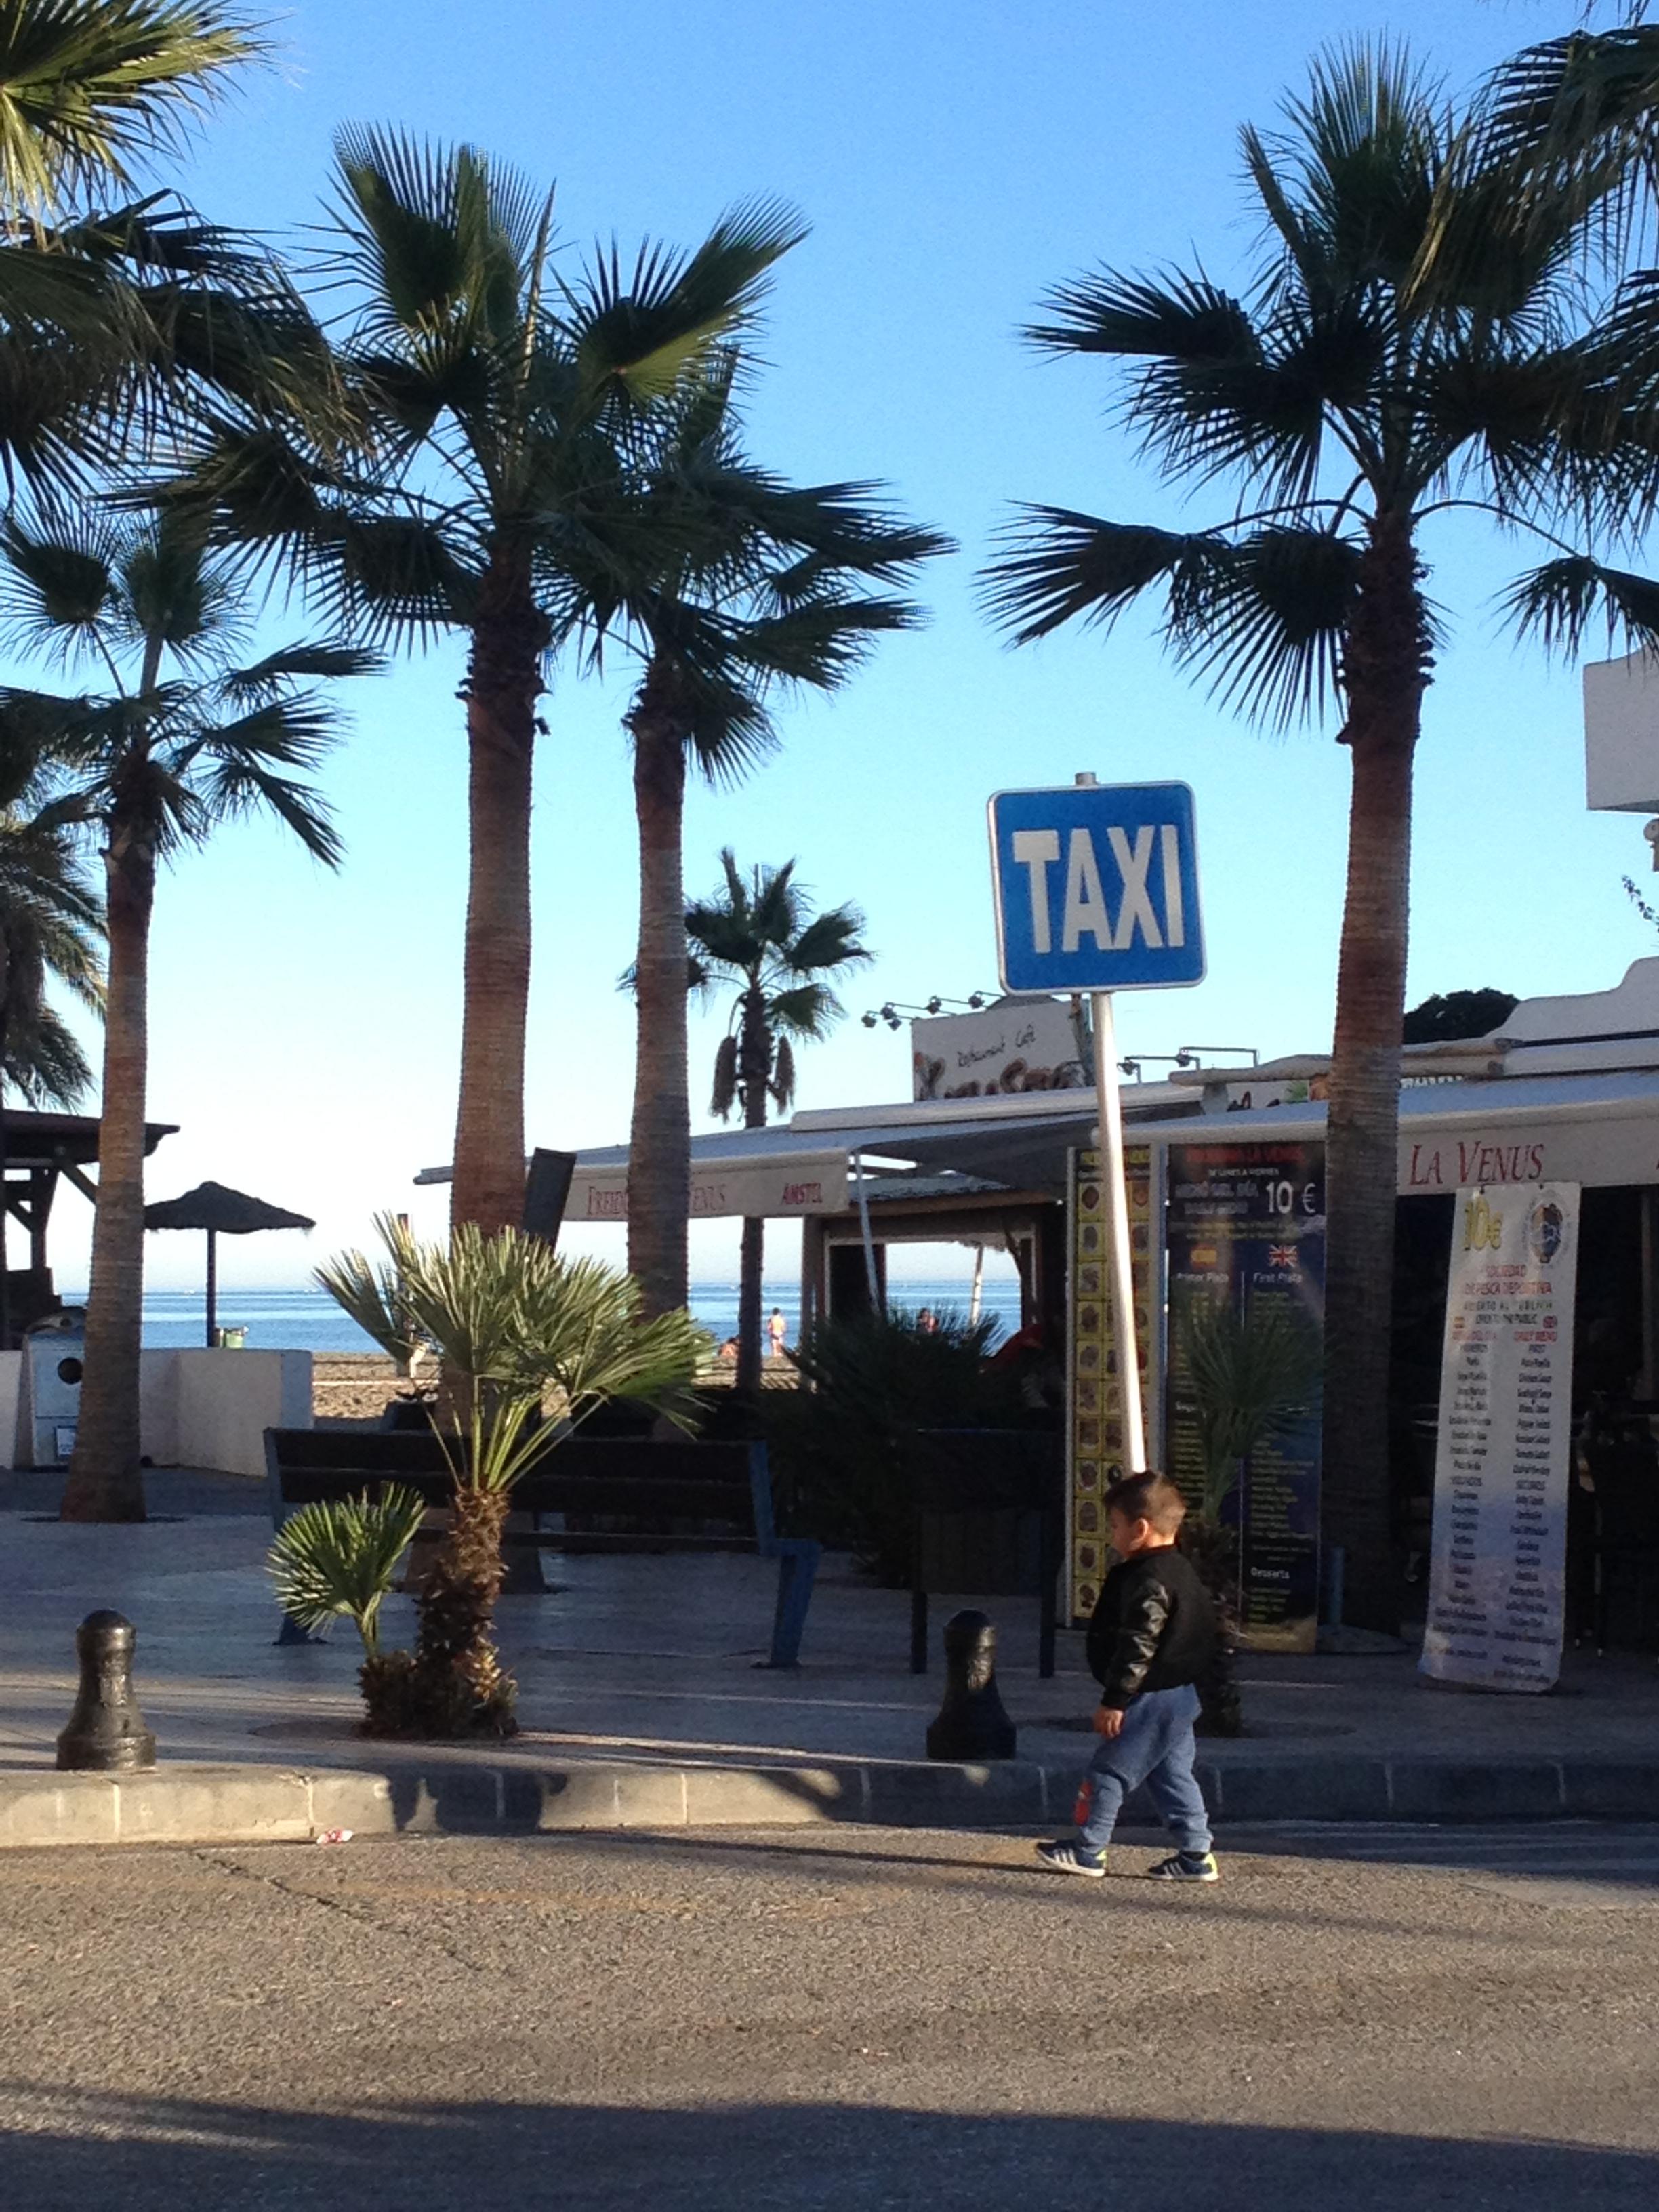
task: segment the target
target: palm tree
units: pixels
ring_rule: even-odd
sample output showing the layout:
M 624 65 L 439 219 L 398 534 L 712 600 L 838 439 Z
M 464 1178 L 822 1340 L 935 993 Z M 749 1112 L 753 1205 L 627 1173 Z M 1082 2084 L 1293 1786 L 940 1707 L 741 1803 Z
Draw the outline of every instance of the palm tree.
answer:
M 340 368 L 361 409 L 359 459 L 349 472 L 301 433 L 284 444 L 261 432 L 227 436 L 186 493 L 216 503 L 220 531 L 252 553 L 295 548 L 337 626 L 384 641 L 422 641 L 452 629 L 465 636 L 471 859 L 452 1219 L 495 1229 L 521 1219 L 524 1188 L 524 1044 L 531 954 L 529 855 L 532 768 L 547 658 L 575 621 L 606 517 L 615 526 L 619 460 L 663 402 L 701 378 L 753 312 L 769 266 L 803 234 L 787 211 L 763 204 L 738 209 L 688 256 L 647 246 L 627 271 L 614 251 L 569 278 L 556 266 L 550 201 L 471 147 L 433 148 L 389 131 L 342 132 L 326 270 L 358 302 L 340 339 Z
M 51 1001 L 49 988 L 55 982 L 88 1011 L 102 1014 L 102 909 L 86 876 L 74 830 L 49 801 L 43 805 L 40 764 L 27 758 L 14 765 L 0 817 L 0 1349 L 10 1345 L 12 1320 L 5 1199 L 7 1139 L 3 1114 L 5 1085 L 13 1084 L 27 1105 L 72 1109 L 91 1085 L 93 1073 L 78 1039 Z
M 731 355 L 722 373 L 678 393 L 651 427 L 649 458 L 626 487 L 582 609 L 595 661 L 613 634 L 621 635 L 643 664 L 629 712 L 640 859 L 640 926 L 633 979 L 637 1010 L 636 1072 L 629 1169 L 629 1271 L 641 1282 L 647 1311 L 668 1311 L 687 1302 L 690 1128 L 687 1065 L 687 948 L 683 864 L 684 796 L 689 764 L 714 786 L 733 784 L 778 741 L 769 704 L 779 689 L 835 690 L 849 678 L 881 634 L 915 626 L 916 608 L 866 586 L 896 582 L 949 544 L 937 534 L 902 524 L 877 507 L 871 487 L 850 483 L 798 489 L 757 467 L 744 453 L 732 396 L 738 361 Z
M 437 1431 L 453 1484 L 452 1525 L 419 1595 L 416 1651 L 369 1656 L 362 1674 L 370 1734 L 514 1734 L 516 1686 L 501 1665 L 490 1625 L 503 1571 L 500 1542 L 514 1484 L 600 1404 L 617 1397 L 656 1407 L 679 1420 L 709 1340 L 684 1310 L 647 1319 L 635 1283 L 599 1261 L 560 1260 L 543 1240 L 509 1228 L 486 1237 L 472 1224 L 458 1224 L 447 1244 L 420 1245 L 403 1222 L 384 1216 L 376 1223 L 388 1256 L 379 1267 L 352 1251 L 318 1271 L 318 1279 L 356 1323 L 403 1364 L 424 1348 L 441 1359 L 458 1432 Z
M 85 874 L 78 840 L 61 809 L 50 802 L 33 805 L 27 789 L 17 802 L 0 809 L 0 1087 L 11 1083 L 29 1105 L 72 1109 L 92 1084 L 92 1071 L 77 1039 L 52 1003 L 49 987 L 57 982 L 88 1011 L 102 1014 L 102 915 L 99 901 Z
M 340 843 L 309 778 L 334 739 L 337 714 L 314 684 L 367 671 L 371 655 L 328 644 L 300 643 L 239 665 L 242 608 L 226 574 L 206 556 L 201 539 L 172 520 L 106 526 L 95 517 L 52 533 L 10 522 L 0 540 L 0 590 L 14 641 L 61 661 L 94 660 L 110 688 L 70 695 L 0 688 L 0 740 L 65 763 L 64 810 L 102 839 L 109 951 L 96 1206 L 80 1421 L 61 1513 L 70 1520 L 143 1519 L 138 1419 L 149 929 L 158 865 L 204 842 L 225 823 L 263 811 L 285 825 L 316 860 L 336 866 Z
M 1125 418 L 1167 476 L 1188 483 L 1235 479 L 1239 500 L 1213 528 L 1189 532 L 1109 521 L 1066 507 L 1030 507 L 990 574 L 994 607 L 1019 641 L 1039 639 L 1075 617 L 1105 625 L 1146 592 L 1163 591 L 1171 653 L 1254 719 L 1280 726 L 1336 702 L 1353 781 L 1327 1145 L 1329 1208 L 1324 1462 L 1328 1535 L 1346 1547 L 1357 1619 L 1394 1626 L 1387 1445 L 1390 1284 L 1413 757 L 1442 629 L 1425 590 L 1427 525 L 1457 507 L 1542 534 L 1555 556 L 1515 583 L 1506 604 L 1517 629 L 1571 651 L 1598 611 L 1642 640 L 1659 635 L 1659 591 L 1597 558 L 1642 529 L 1659 487 L 1654 375 L 1659 303 L 1638 279 L 1603 301 L 1587 292 L 1583 251 L 1598 221 L 1593 193 L 1565 191 L 1522 209 L 1507 170 L 1482 161 L 1480 143 L 1397 49 L 1328 57 L 1276 137 L 1243 132 L 1244 162 L 1267 241 L 1246 297 L 1236 297 L 1200 270 L 1152 276 L 1103 272 L 1061 288 L 1031 338 L 1048 352 L 1104 354 L 1129 364 Z
M 717 1052 L 710 1110 L 724 1121 L 740 1105 L 745 1128 L 764 1127 L 769 1103 L 787 1109 L 795 1093 L 793 1042 L 822 1039 L 844 1011 L 826 980 L 873 957 L 859 939 L 866 921 L 858 908 L 848 904 L 814 915 L 794 878 L 794 860 L 775 868 L 757 865 L 744 874 L 729 848 L 721 853 L 724 892 L 686 908 L 691 984 L 702 992 L 735 988 L 728 1028 Z M 742 1232 L 737 1388 L 752 1391 L 761 1383 L 764 1220 L 744 1218 Z

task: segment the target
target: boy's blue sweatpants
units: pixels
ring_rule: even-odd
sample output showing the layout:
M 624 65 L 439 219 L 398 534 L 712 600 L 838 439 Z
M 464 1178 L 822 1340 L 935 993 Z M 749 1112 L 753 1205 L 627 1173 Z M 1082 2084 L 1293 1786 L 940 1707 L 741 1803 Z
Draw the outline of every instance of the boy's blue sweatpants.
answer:
M 1209 1852 L 1212 1840 L 1206 1808 L 1194 1771 L 1196 1751 L 1194 1725 L 1200 1706 L 1196 1687 L 1185 1686 L 1139 1694 L 1126 1710 L 1122 1731 L 1115 1740 L 1102 1740 L 1088 1771 L 1091 1808 L 1080 1831 L 1081 1845 L 1091 1853 L 1103 1853 L 1110 1842 L 1124 1800 L 1142 1782 L 1181 1850 L 1198 1856 Z

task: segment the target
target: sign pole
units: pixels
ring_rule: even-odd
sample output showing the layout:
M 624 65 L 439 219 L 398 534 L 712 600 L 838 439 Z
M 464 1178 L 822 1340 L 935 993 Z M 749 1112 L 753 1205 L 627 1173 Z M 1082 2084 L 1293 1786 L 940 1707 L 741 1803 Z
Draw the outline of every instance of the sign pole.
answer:
M 1103 992 L 1091 994 L 1098 1116 L 1109 1231 L 1109 1266 L 1112 1304 L 1116 1319 L 1125 1471 L 1134 1475 L 1146 1471 L 1146 1446 L 1133 1293 L 1132 1249 L 1125 1179 L 1122 1122 L 1117 1079 L 1115 1034 L 1112 994 Z
M 1109 1273 L 1116 1328 L 1125 1471 L 1134 1475 L 1146 1471 L 1146 1459 L 1133 1290 L 1132 1248 L 1124 1165 L 1124 1148 L 1112 993 L 1098 991 L 1091 994 L 1098 1123 L 1109 1231 Z M 1097 780 L 1091 772 L 1080 772 L 1074 780 L 1079 787 L 1095 787 Z

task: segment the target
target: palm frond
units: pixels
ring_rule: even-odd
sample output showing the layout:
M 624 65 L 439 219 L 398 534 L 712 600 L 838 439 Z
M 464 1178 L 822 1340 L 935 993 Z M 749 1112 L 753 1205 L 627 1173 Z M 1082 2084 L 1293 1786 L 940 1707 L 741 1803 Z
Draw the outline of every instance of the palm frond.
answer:
M 729 1033 L 720 1040 L 716 1052 L 709 1112 L 722 1121 L 727 1121 L 737 1102 L 739 1060 L 738 1040 L 734 1034 Z
M 768 1024 L 782 1037 L 792 1036 L 805 1041 L 821 1041 L 845 1011 L 829 987 L 812 981 L 769 994 L 767 1003 Z
M 301 641 L 276 650 L 248 666 L 229 672 L 224 678 L 225 696 L 234 701 L 264 701 L 295 681 L 342 679 L 383 672 L 386 664 L 381 655 L 360 647 L 321 641 Z
M 221 822 L 268 812 L 284 824 L 313 857 L 329 866 L 338 866 L 344 852 L 328 805 L 307 779 L 337 740 L 338 718 L 333 708 L 313 694 L 289 694 L 267 699 L 232 720 L 196 729 L 166 755 L 167 768 L 198 798 L 202 832 Z
M 1192 1395 L 1205 1474 L 1204 1511 L 1213 1522 L 1244 1458 L 1300 1423 L 1318 1403 L 1322 1354 L 1317 1334 L 1302 1315 L 1285 1305 L 1258 1304 L 1242 1316 L 1231 1304 L 1214 1306 L 1195 1303 L 1185 1313 L 1176 1334 L 1177 1374 Z
M 142 156 L 174 150 L 204 107 L 222 94 L 228 76 L 269 52 L 257 24 L 243 9 L 210 0 L 104 0 L 94 8 L 82 0 L 11 0 L 0 12 L 0 190 L 8 208 L 42 213 L 63 199 L 112 180 L 126 183 L 131 164 Z
M 1175 270 L 1161 280 L 1106 270 L 1054 289 L 1042 303 L 1051 320 L 1027 326 L 1023 335 L 1035 346 L 1051 354 L 1095 353 L 1131 357 L 1148 356 L 1168 361 L 1208 362 L 1260 356 L 1260 343 L 1249 312 L 1236 298 L 1212 284 L 1206 276 Z
M 721 349 L 754 317 L 772 266 L 807 234 L 799 217 L 781 202 L 761 200 L 743 204 L 721 218 L 698 248 L 683 255 L 651 244 L 641 247 L 630 267 L 625 267 L 614 246 L 592 257 L 569 298 L 573 335 L 582 378 L 590 389 L 617 388 L 637 403 L 660 398 L 707 364 L 720 374 Z
M 774 1103 L 781 1112 L 787 1112 L 795 1097 L 796 1078 L 793 1052 L 789 1035 L 786 1034 L 778 1037 L 774 1053 L 772 1070 L 767 1088 Z
M 270 1548 L 267 1563 L 282 1609 L 307 1632 L 315 1632 L 338 1614 L 350 1615 L 369 1656 L 379 1651 L 379 1613 L 396 1579 L 398 1565 L 416 1534 L 425 1513 L 424 1501 L 416 1491 L 393 1484 L 378 1496 L 316 1501 L 301 1508 L 280 1527 Z
M 318 1281 L 382 1344 L 416 1339 L 436 1350 L 463 1399 L 465 1459 L 455 1466 L 456 1477 L 485 1488 L 506 1489 L 595 1405 L 617 1397 L 653 1406 L 678 1419 L 685 1416 L 684 1393 L 712 1344 L 684 1310 L 645 1320 L 638 1284 L 599 1261 L 561 1260 L 542 1239 L 507 1229 L 487 1237 L 472 1223 L 459 1225 L 447 1245 L 422 1243 L 394 1217 L 376 1221 L 389 1260 L 378 1272 L 356 1253 L 319 1271 Z M 538 1429 L 534 1418 L 545 1404 L 557 1425 Z
M 1602 626 L 1608 640 L 1650 648 L 1659 645 L 1659 582 L 1632 573 L 1607 567 L 1584 555 L 1561 556 L 1523 574 L 1504 594 L 1500 605 L 1521 635 L 1534 637 L 1553 655 L 1577 659 L 1593 628 Z
M 0 619 L 15 649 L 64 664 L 93 645 L 115 611 L 119 572 L 126 548 L 112 520 L 88 507 L 52 526 L 33 525 L 14 514 L 0 528 Z

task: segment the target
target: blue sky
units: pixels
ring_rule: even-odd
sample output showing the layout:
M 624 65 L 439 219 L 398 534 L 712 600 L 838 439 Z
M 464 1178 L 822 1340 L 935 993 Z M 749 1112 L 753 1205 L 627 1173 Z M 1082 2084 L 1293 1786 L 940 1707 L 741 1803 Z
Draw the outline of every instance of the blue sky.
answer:
M 1121 1002 L 1122 1048 L 1157 1053 L 1194 1041 L 1285 1051 L 1328 1043 L 1345 839 L 1346 763 L 1327 730 L 1266 740 L 1217 708 L 1163 661 L 1150 618 L 1011 653 L 977 613 L 972 576 L 1010 500 L 1052 499 L 1126 519 L 1208 520 L 1144 471 L 1107 420 L 1108 371 L 1036 358 L 1015 333 L 1047 286 L 1098 260 L 1141 266 L 1198 256 L 1223 281 L 1240 270 L 1253 240 L 1237 183 L 1237 125 L 1271 113 L 1322 40 L 1382 30 L 1406 36 L 1457 85 L 1527 40 L 1567 27 L 1571 6 L 1197 1 L 1164 10 L 1056 0 L 810 1 L 300 0 L 281 23 L 282 62 L 214 119 L 181 181 L 216 218 L 281 232 L 314 221 L 337 123 L 374 119 L 477 143 L 552 184 L 572 252 L 596 235 L 693 241 L 733 199 L 775 193 L 801 208 L 813 232 L 780 270 L 750 416 L 753 449 L 798 479 L 875 476 L 963 549 L 929 576 L 930 629 L 892 641 L 840 699 L 785 708 L 785 750 L 737 793 L 695 793 L 688 810 L 688 884 L 712 885 L 718 848 L 799 866 L 824 901 L 861 903 L 880 962 L 849 994 L 853 1020 L 801 1061 L 803 1104 L 890 1100 L 908 1088 L 905 1040 L 857 1024 L 864 1006 L 994 981 L 983 802 L 1008 784 L 1181 776 L 1197 791 L 1210 972 L 1201 988 Z M 154 944 L 151 1115 L 182 1125 L 150 1166 L 155 1196 L 213 1176 L 319 1217 L 314 1237 L 249 1240 L 228 1260 L 231 1280 L 292 1280 L 386 1206 L 408 1206 L 414 1170 L 447 1158 L 453 1126 L 465 848 L 459 657 L 446 650 L 352 690 L 353 733 L 328 779 L 350 853 L 334 879 L 258 829 L 234 830 L 162 883 Z M 1654 944 L 1619 888 L 1645 861 L 1638 818 L 1585 812 L 1577 675 L 1510 646 L 1491 603 L 1517 556 L 1484 529 L 1457 526 L 1434 543 L 1434 591 L 1453 617 L 1419 757 L 1412 994 L 1494 983 L 1522 994 L 1604 988 Z M 537 774 L 536 955 L 528 1099 L 532 1141 L 571 1146 L 623 1137 L 631 1095 L 631 1009 L 613 988 L 633 949 L 635 865 L 620 675 L 604 686 L 558 674 Z M 88 1215 L 67 1194 L 54 1230 L 59 1281 L 76 1282 Z M 196 1279 L 194 1240 L 153 1241 L 156 1284 Z M 736 1225 L 696 1231 L 694 1271 L 729 1272 Z M 720 1023 L 693 1024 L 693 1096 L 700 1101 Z

